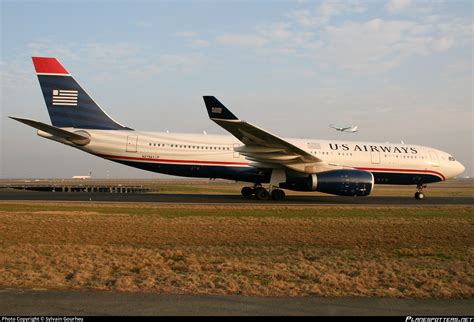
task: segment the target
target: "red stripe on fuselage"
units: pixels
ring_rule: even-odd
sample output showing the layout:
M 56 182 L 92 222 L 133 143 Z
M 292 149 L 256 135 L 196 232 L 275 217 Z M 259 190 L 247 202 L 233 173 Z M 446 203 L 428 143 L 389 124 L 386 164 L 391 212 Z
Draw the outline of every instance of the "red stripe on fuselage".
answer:
M 105 158 L 110 158 L 121 159 L 141 161 L 148 161 L 162 163 L 183 163 L 200 164 L 204 164 L 209 165 L 207 164 L 216 165 L 248 165 L 248 163 L 242 162 L 236 162 L 214 161 L 209 161 L 187 160 L 183 160 L 161 159 L 157 159 L 137 157 L 119 156 L 114 155 L 110 155 L 96 154 L 99 156 Z

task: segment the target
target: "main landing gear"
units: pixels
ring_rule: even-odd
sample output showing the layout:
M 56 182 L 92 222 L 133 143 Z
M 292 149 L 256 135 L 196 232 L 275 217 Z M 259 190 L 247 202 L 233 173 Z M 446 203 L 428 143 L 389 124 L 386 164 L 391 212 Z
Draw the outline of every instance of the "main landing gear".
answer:
M 415 197 L 415 199 L 420 199 L 418 200 L 424 199 L 425 195 L 424 197 L 423 189 L 427 187 L 427 186 L 423 184 L 419 184 L 418 186 L 417 184 L 417 190 L 414 195 Z
M 261 185 L 257 185 L 254 187 L 246 187 L 242 188 L 241 192 L 242 196 L 246 198 L 250 198 L 255 195 L 255 199 L 260 200 L 269 200 L 270 198 L 274 200 L 283 200 L 285 197 L 285 193 L 283 190 L 279 189 L 267 189 L 261 186 Z
M 269 200 L 270 198 L 274 200 L 283 200 L 285 197 L 285 193 L 283 190 L 273 187 L 279 187 L 279 184 L 286 181 L 286 173 L 284 169 L 278 168 L 272 170 L 268 189 L 264 188 L 261 184 L 255 184 L 253 188 L 251 187 L 246 187 L 242 188 L 241 193 L 244 197 L 249 198 L 253 196 L 258 200 Z

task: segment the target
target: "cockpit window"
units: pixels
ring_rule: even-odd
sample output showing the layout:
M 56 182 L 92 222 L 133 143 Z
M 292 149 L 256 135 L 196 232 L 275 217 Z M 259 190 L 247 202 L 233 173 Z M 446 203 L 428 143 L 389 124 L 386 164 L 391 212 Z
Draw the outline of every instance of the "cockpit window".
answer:
M 455 158 L 451 156 L 449 156 L 448 160 L 449 158 L 449 161 L 455 161 Z

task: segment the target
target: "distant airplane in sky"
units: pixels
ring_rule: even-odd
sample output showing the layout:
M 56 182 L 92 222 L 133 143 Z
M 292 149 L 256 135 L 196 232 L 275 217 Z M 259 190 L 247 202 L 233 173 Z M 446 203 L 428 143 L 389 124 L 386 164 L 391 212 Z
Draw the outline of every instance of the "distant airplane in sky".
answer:
M 331 124 L 330 127 L 337 130 L 338 131 L 343 132 L 354 133 L 358 131 L 358 126 L 349 126 L 341 127 L 343 126 L 338 126 Z
M 416 145 L 310 139 L 299 139 L 283 138 L 237 118 L 234 114 L 213 96 L 203 96 L 209 118 L 232 135 L 192 134 L 136 131 L 115 121 L 101 109 L 56 58 L 33 57 L 33 61 L 52 125 L 33 120 L 15 117 L 10 118 L 38 129 L 38 135 L 76 148 L 102 158 L 149 171 L 179 176 L 209 178 L 220 178 L 252 183 L 252 186 L 244 187 L 241 192 L 244 197 L 254 196 L 260 200 L 282 200 L 285 196 L 283 189 L 303 191 L 315 191 L 344 196 L 368 196 L 376 184 L 416 185 L 415 199 L 424 198 L 423 189 L 427 183 L 442 181 L 461 174 L 465 167 L 448 153 L 433 148 Z M 52 161 L 62 162 L 56 156 L 52 156 Z M 136 113 L 136 107 L 131 107 L 131 112 Z

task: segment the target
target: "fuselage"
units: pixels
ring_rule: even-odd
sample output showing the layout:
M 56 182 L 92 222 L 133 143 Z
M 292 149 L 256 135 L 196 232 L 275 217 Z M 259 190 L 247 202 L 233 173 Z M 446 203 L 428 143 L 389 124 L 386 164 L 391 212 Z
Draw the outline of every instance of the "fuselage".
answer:
M 150 171 L 178 176 L 216 178 L 258 183 L 265 183 L 269 181 L 271 172 L 251 166 L 250 161 L 233 149 L 242 145 L 234 136 L 226 135 L 145 132 L 121 130 L 100 130 L 64 128 L 73 132 L 82 131 L 91 137 L 90 143 L 85 146 L 74 145 L 62 139 L 40 131 L 39 135 L 76 147 L 84 151 L 115 162 Z M 302 139 L 284 138 L 289 142 L 324 161 L 325 167 L 317 171 L 327 171 L 339 169 L 357 169 L 369 171 L 374 175 L 376 184 L 423 184 L 446 180 L 463 172 L 465 168 L 449 154 L 440 150 L 424 146 L 403 144 L 345 141 L 310 139 Z

